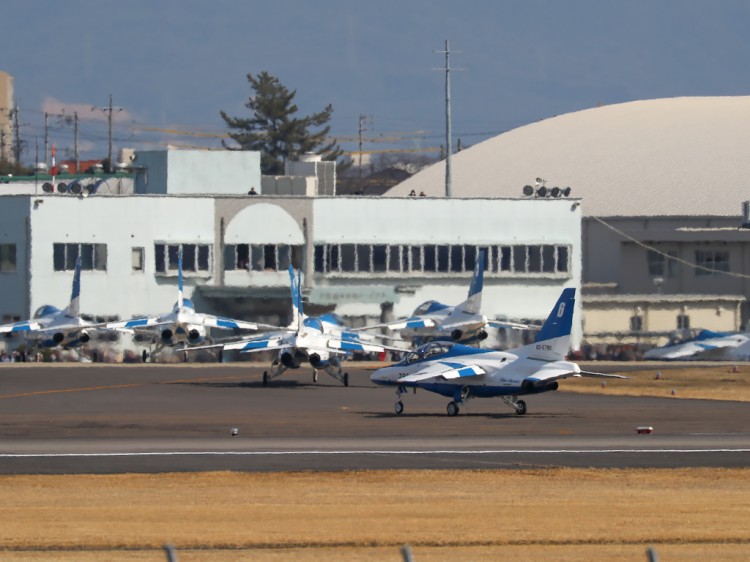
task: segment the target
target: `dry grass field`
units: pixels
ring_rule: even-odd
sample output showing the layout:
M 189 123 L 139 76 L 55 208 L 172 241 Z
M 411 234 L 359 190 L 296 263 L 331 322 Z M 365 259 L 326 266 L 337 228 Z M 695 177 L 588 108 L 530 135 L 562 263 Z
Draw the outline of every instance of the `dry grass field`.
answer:
M 561 382 L 560 389 L 564 391 L 619 395 L 665 397 L 742 401 L 750 401 L 750 365 L 744 364 L 736 365 L 732 364 L 703 366 L 698 363 L 687 366 L 663 368 L 658 366 L 641 370 L 622 373 L 629 379 L 605 382 L 599 379 L 585 378 L 567 379 Z M 587 370 L 597 371 L 596 362 L 586 366 Z
M 417 562 L 444 560 L 645 560 L 648 545 L 657 549 L 662 560 L 747 560 L 750 556 L 750 469 L 634 470 L 547 469 L 508 471 L 351 471 L 344 472 L 159 474 L 155 475 L 0 476 L 0 560 L 9 561 L 164 560 L 163 544 L 175 545 L 180 561 L 401 560 L 400 547 L 408 543 Z

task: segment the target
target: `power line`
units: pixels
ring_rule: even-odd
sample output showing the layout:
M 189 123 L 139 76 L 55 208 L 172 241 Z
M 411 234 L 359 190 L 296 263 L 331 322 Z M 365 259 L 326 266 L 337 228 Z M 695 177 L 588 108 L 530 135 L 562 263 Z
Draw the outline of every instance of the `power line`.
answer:
M 750 279 L 750 275 L 728 271 L 723 271 L 693 263 L 660 250 L 637 239 L 612 225 L 598 217 L 592 216 L 590 218 L 598 222 L 605 227 L 642 248 L 646 249 L 675 262 L 682 264 L 696 270 L 704 271 L 713 274 L 725 275 L 731 277 L 746 279 Z

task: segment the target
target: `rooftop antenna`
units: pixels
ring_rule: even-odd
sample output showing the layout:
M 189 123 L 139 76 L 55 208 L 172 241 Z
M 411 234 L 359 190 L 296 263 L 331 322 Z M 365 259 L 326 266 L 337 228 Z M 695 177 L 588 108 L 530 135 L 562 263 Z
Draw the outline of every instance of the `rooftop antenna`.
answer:
M 119 111 L 123 111 L 123 107 L 114 107 L 111 93 L 109 96 L 109 105 L 106 107 L 91 107 L 92 112 L 97 109 L 107 113 L 108 123 L 108 168 L 107 173 L 111 173 L 113 168 L 112 159 L 112 123 L 113 117 L 112 115 L 114 110 Z
M 445 106 L 446 128 L 446 154 L 445 177 L 445 196 L 449 198 L 452 197 L 451 157 L 452 150 L 451 137 L 451 99 L 450 76 L 451 70 L 465 70 L 463 69 L 452 69 L 450 66 L 450 53 L 449 40 L 445 40 L 445 51 L 434 51 L 435 54 L 445 54 L 445 64 L 444 68 L 437 68 L 437 70 L 445 71 Z

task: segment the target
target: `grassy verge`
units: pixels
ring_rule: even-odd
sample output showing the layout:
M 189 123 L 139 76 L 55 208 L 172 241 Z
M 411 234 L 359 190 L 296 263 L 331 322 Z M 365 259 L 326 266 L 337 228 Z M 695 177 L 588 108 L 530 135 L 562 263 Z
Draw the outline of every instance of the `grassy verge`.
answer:
M 682 368 L 661 369 L 657 367 L 636 371 L 621 373 L 630 378 L 626 380 L 604 381 L 597 379 L 585 378 L 567 379 L 561 383 L 560 388 L 565 391 L 604 394 L 639 396 L 668 397 L 742 401 L 750 401 L 750 367 L 746 365 L 738 366 L 729 364 L 720 366 L 693 366 Z M 596 371 L 596 364 L 587 365 L 587 369 Z
M 745 560 L 750 549 L 750 469 L 620 470 L 547 469 L 510 471 L 356 471 L 325 473 L 235 473 L 54 476 L 0 476 L 3 507 L 0 511 L 0 558 L 4 560 L 164 560 L 160 547 L 170 542 L 180 550 L 180 560 L 400 560 L 399 546 L 410 543 L 418 562 L 453 558 L 478 560 L 523 557 L 539 560 L 645 559 L 645 549 L 649 544 L 687 560 L 702 552 L 705 559 Z

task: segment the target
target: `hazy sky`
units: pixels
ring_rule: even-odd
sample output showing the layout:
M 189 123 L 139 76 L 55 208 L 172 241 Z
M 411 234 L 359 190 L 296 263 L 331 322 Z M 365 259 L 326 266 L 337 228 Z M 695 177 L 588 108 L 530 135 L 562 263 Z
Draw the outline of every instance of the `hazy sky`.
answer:
M 2 0 L 2 57 L 0 68 L 13 76 L 23 137 L 29 145 L 24 161 L 33 161 L 35 142 L 44 143 L 43 112 L 79 111 L 83 157 L 106 156 L 105 112 L 96 109 L 107 105 L 110 93 L 115 104 L 114 147 L 156 148 L 160 143 L 220 145 L 217 138 L 142 132 L 143 127 L 218 134 L 226 132 L 219 110 L 238 116 L 250 115 L 243 106 L 252 92 L 245 75 L 267 70 L 296 93 L 301 115 L 333 105 L 332 134 L 356 139 L 360 114 L 368 116 L 366 137 L 410 137 L 405 146 L 434 147 L 444 143 L 444 71 L 444 55 L 435 54 L 450 40 L 452 67 L 464 69 L 452 73 L 453 138 L 469 145 L 529 122 L 600 105 L 652 98 L 705 95 L 747 95 L 750 88 L 750 0 L 398 0 L 271 0 Z M 50 119 L 50 134 L 60 152 L 73 147 L 73 126 Z M 368 143 L 367 148 L 388 148 L 389 144 Z

